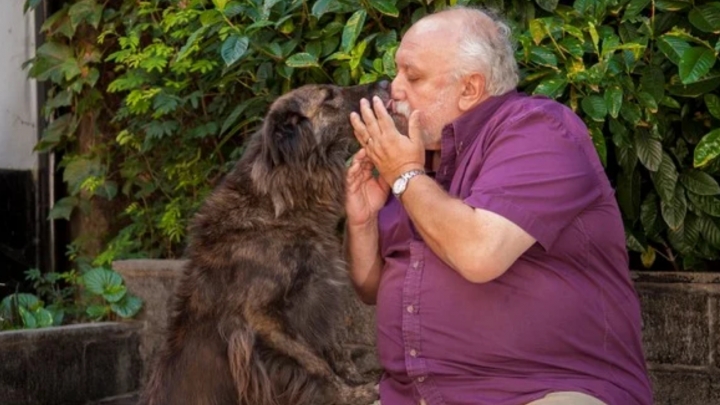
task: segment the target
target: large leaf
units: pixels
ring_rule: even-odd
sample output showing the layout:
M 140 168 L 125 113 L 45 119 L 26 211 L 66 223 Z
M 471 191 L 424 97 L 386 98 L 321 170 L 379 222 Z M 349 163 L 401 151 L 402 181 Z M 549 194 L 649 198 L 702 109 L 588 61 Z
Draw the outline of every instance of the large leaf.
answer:
M 591 118 L 595 121 L 602 122 L 604 121 L 608 111 L 605 101 L 602 96 L 596 95 L 591 95 L 584 98 L 581 103 L 583 111 Z
M 716 118 L 720 119 L 720 97 L 714 94 L 706 94 L 704 97 L 704 101 L 707 108 L 711 115 Z
M 662 69 L 656 66 L 651 66 L 644 70 L 640 80 L 640 88 L 641 92 L 650 93 L 656 102 L 663 100 L 665 91 L 665 76 Z
M 688 16 L 689 20 L 693 26 L 704 32 L 712 33 L 716 33 L 720 32 L 720 3 L 716 2 L 712 2 L 707 4 L 701 5 L 696 7 L 691 10 Z
M 628 5 L 623 16 L 623 20 L 628 20 L 633 18 L 640 14 L 641 11 L 645 9 L 645 7 L 649 4 L 651 0 L 631 0 Z
M 102 295 L 108 292 L 114 291 L 121 286 L 123 281 L 121 276 L 117 272 L 103 268 L 94 268 L 84 273 L 82 277 L 85 287 L 92 293 L 98 295 Z
M 533 94 L 540 94 L 545 95 L 551 98 L 555 98 L 563 94 L 564 90 L 567 85 L 567 80 L 563 77 L 556 75 L 545 79 L 534 89 Z
M 720 229 L 710 217 L 703 216 L 698 219 L 698 224 L 700 232 L 704 239 L 708 241 L 712 246 L 716 248 L 720 248 Z
M 691 192 L 687 194 L 690 201 L 693 207 L 700 211 L 712 216 L 716 217 L 720 217 L 720 199 L 712 196 L 701 196 Z
M 675 82 L 671 79 L 671 84 L 668 88 L 668 90 L 672 95 L 687 97 L 699 97 L 699 96 L 713 91 L 720 86 L 720 74 L 712 73 L 705 78 L 693 83 L 685 85 L 679 82 L 679 80 Z
M 545 48 L 537 46 L 531 47 L 530 60 L 538 65 L 545 66 L 556 67 L 558 63 L 557 56 L 551 51 Z
M 386 15 L 393 17 L 398 17 L 399 11 L 396 6 L 396 0 L 369 0 L 369 4 L 376 10 Z
M 653 172 L 658 170 L 663 159 L 662 145 L 660 141 L 651 137 L 649 133 L 645 131 L 639 131 L 634 135 L 635 143 L 635 148 L 637 151 L 637 155 L 642 164 L 649 170 Z
M 704 166 L 720 155 L 720 127 L 704 135 L 694 150 L 694 155 L 693 164 L 695 168 Z
M 229 66 L 236 62 L 245 55 L 249 45 L 249 41 L 248 37 L 233 34 L 226 39 L 222 45 L 221 50 L 221 55 L 226 65 Z
M 623 89 L 619 86 L 612 86 L 605 90 L 604 98 L 607 110 L 611 117 L 616 118 L 618 117 L 623 101 Z
M 607 147 L 605 137 L 601 129 L 594 127 L 590 127 L 589 129 L 594 145 L 599 157 L 603 167 L 607 167 Z
M 679 65 L 686 50 L 690 49 L 691 45 L 683 39 L 676 36 L 668 35 L 663 35 L 658 40 L 657 44 L 661 51 L 665 54 L 667 58 L 675 64 Z
M 661 200 L 661 210 L 662 216 L 666 223 L 671 229 L 676 230 L 683 224 L 687 211 L 687 201 L 685 196 L 685 192 L 682 186 L 677 186 L 674 192 L 674 196 L 670 201 Z
M 653 237 L 659 233 L 658 224 L 659 212 L 657 195 L 652 192 L 647 195 L 641 206 L 640 213 L 640 220 L 646 235 Z
M 68 163 L 63 173 L 63 179 L 68 185 L 73 195 L 79 192 L 82 184 L 88 177 L 99 177 L 102 173 L 102 168 L 100 163 L 97 159 L 75 158 Z
M 655 188 L 662 201 L 669 202 L 674 198 L 679 175 L 676 167 L 672 159 L 669 154 L 662 152 L 662 159 L 657 171 L 650 174 L 652 180 L 655 186 Z
M 319 63 L 316 57 L 308 53 L 303 52 L 292 55 L 286 61 L 287 66 L 295 68 L 299 68 L 320 67 Z
M 357 39 L 363 29 L 367 13 L 363 8 L 354 13 L 348 20 L 343 30 L 341 44 L 341 50 L 344 52 L 349 53 L 355 46 Z
M 111 304 L 111 310 L 121 317 L 126 318 L 130 318 L 137 314 L 142 307 L 143 303 L 141 299 L 135 296 L 127 294 L 123 299 L 118 302 Z
M 629 174 L 623 173 L 619 174 L 617 178 L 617 187 L 616 187 L 618 203 L 625 217 L 634 221 L 639 215 L 641 204 L 641 183 L 642 179 L 638 171 L 634 171 Z
M 59 219 L 61 218 L 69 221 L 74 208 L 78 205 L 78 201 L 77 197 L 69 196 L 61 199 L 54 204 L 48 215 L 49 220 Z
M 716 180 L 709 174 L 700 170 L 691 169 L 681 174 L 680 179 L 681 184 L 690 191 L 699 195 L 715 195 L 720 194 L 720 186 Z
M 716 58 L 714 50 L 701 47 L 691 47 L 685 51 L 679 65 L 679 74 L 683 84 L 687 84 L 695 82 L 699 80 L 705 76 L 715 64 Z
M 73 27 L 76 28 L 81 22 L 86 22 L 97 29 L 102 17 L 103 9 L 103 5 L 93 0 L 81 0 L 74 3 L 70 8 L 68 12 Z

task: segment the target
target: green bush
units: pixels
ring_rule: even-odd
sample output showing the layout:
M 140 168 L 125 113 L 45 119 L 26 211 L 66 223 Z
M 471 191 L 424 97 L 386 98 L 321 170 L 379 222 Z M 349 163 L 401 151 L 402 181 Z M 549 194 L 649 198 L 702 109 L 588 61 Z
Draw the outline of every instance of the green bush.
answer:
M 52 121 L 37 148 L 43 152 L 62 152 L 62 170 L 69 193 L 51 212 L 51 219 L 66 218 L 91 199 L 114 200 L 123 207 L 123 228 L 107 238 L 105 251 L 95 259 L 94 266 L 129 256 L 174 257 L 181 253 L 188 219 L 202 200 L 242 152 L 242 141 L 257 128 L 270 100 L 292 88 L 309 82 L 362 83 L 394 75 L 394 52 L 405 29 L 422 15 L 458 3 L 480 4 L 504 11 L 516 31 L 523 90 L 556 98 L 575 109 L 587 123 L 600 156 L 615 187 L 626 225 L 628 247 L 639 254 L 645 267 L 701 269 L 720 254 L 720 188 L 716 180 L 720 168 L 717 124 L 720 117 L 720 102 L 714 90 L 720 85 L 720 73 L 714 63 L 719 49 L 720 2 L 672 0 L 586 0 L 428 1 L 392 0 L 231 0 L 111 0 L 74 0 L 50 18 L 43 27 L 46 40 L 30 63 L 30 76 L 53 83 L 44 116 Z M 91 142 L 80 142 L 82 131 L 89 131 Z

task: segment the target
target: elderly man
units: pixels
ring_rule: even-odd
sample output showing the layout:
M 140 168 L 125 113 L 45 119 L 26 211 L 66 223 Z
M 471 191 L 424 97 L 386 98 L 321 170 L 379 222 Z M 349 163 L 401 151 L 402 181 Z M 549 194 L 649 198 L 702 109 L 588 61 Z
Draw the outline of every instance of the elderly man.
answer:
M 363 100 L 360 114 L 350 115 L 357 139 L 364 145 L 348 170 L 347 245 L 352 281 L 364 302 L 377 305 L 377 343 L 384 375 L 379 387 L 383 405 L 552 405 L 651 405 L 652 397 L 642 350 L 639 302 L 629 276 L 623 226 L 613 192 L 582 121 L 568 108 L 548 98 L 527 96 L 516 91 L 517 71 L 507 26 L 482 11 L 457 7 L 421 19 L 405 34 L 396 55 L 398 73 L 392 84 L 392 101 L 386 106 L 379 100 Z M 409 117 L 408 137 L 400 133 L 393 121 Z M 381 176 L 373 178 L 373 167 Z

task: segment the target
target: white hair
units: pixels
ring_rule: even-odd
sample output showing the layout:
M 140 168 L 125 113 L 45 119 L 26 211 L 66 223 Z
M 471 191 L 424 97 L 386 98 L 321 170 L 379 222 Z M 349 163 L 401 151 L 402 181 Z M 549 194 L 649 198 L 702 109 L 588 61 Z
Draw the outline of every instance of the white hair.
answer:
M 506 93 L 516 88 L 519 80 L 518 69 L 514 54 L 514 49 L 511 38 L 511 29 L 499 16 L 492 12 L 478 8 L 463 6 L 455 6 L 442 11 L 461 13 L 463 37 L 458 46 L 457 63 L 457 69 L 454 73 L 454 78 L 459 79 L 471 73 L 480 73 L 485 77 L 486 85 L 486 91 L 493 96 L 498 96 Z M 487 24 L 489 19 L 492 25 Z

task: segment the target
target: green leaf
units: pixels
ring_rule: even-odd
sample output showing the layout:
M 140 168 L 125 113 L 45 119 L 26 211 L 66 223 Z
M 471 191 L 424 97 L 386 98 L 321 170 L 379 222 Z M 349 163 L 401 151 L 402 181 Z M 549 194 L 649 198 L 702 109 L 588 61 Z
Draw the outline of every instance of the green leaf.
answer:
M 655 3 L 656 10 L 675 12 L 683 10 L 692 6 L 692 4 L 686 1 L 668 0 L 656 0 Z
M 127 294 L 123 299 L 118 302 L 111 304 L 111 310 L 121 317 L 126 318 L 130 318 L 136 315 L 142 307 L 143 302 L 140 298 Z
M 101 175 L 101 169 L 100 162 L 94 159 L 92 160 L 82 157 L 78 157 L 70 161 L 63 172 L 63 180 L 67 183 L 72 195 L 77 194 L 80 190 L 82 184 L 87 178 Z
M 720 120 L 720 97 L 714 94 L 706 94 L 704 97 L 704 101 L 711 115 Z
M 662 159 L 657 171 L 651 173 L 650 176 L 660 197 L 661 201 L 670 202 L 674 197 L 679 175 L 676 167 L 669 154 L 662 152 Z
M 364 26 L 364 24 L 367 14 L 363 8 L 354 13 L 348 20 L 343 30 L 341 44 L 341 50 L 344 52 L 349 53 L 355 46 L 356 41 Z
M 682 174 L 681 173 L 680 180 L 681 184 L 690 191 L 699 195 L 715 195 L 720 194 L 720 186 L 716 180 L 709 174 L 700 170 L 690 169 Z
M 658 217 L 658 202 L 656 194 L 652 192 L 650 192 L 642 203 L 640 211 L 640 220 L 646 235 L 653 238 L 659 231 L 657 223 Z
M 716 2 L 713 2 L 698 6 L 692 9 L 688 15 L 689 20 L 693 26 L 704 32 L 711 33 L 716 33 L 720 32 L 720 3 Z
M 623 101 L 623 92 L 621 87 L 617 86 L 610 86 L 606 91 L 604 95 L 605 105 L 606 103 L 607 110 L 611 117 L 616 118 L 618 117 Z
M 94 0 L 81 0 L 74 3 L 69 9 L 68 14 L 73 28 L 77 28 L 80 23 L 86 22 L 97 29 L 101 20 L 103 11 L 103 5 L 99 4 Z
M 680 228 L 684 221 L 687 213 L 687 201 L 685 196 L 685 192 L 682 186 L 677 186 L 674 191 L 674 196 L 670 201 L 661 200 L 661 210 L 662 216 L 665 222 L 671 229 L 676 230 Z
M 546 36 L 546 31 L 544 26 L 544 22 L 540 19 L 534 19 L 529 22 L 529 31 L 535 45 L 539 45 Z
M 640 209 L 641 203 L 640 185 L 642 180 L 639 171 L 634 171 L 627 174 L 624 171 L 617 176 L 617 199 L 620 207 L 625 215 L 625 217 L 633 221 L 638 217 Z
M 110 307 L 106 305 L 90 305 L 86 310 L 87 315 L 94 320 L 98 320 L 105 317 L 110 311 Z
M 534 89 L 533 94 L 541 94 L 551 98 L 556 98 L 563 94 L 564 90 L 567 85 L 567 80 L 563 77 L 556 75 L 545 79 Z
M 249 45 L 249 41 L 248 37 L 233 34 L 224 41 L 221 48 L 221 55 L 226 65 L 229 66 L 241 59 L 245 54 Z
M 633 18 L 640 14 L 640 12 L 644 10 L 651 1 L 652 0 L 631 0 L 628 5 L 623 15 L 623 21 L 625 21 Z
M 664 35 L 659 38 L 657 43 L 659 48 L 666 56 L 670 60 L 676 65 L 680 64 L 684 54 L 692 46 L 687 42 L 679 37 L 668 35 Z
M 69 221 L 73 210 L 78 204 L 78 199 L 72 196 L 68 196 L 61 199 L 54 204 L 48 215 L 48 220 L 53 220 L 62 218 Z
M 681 83 L 674 83 L 673 80 L 667 90 L 673 95 L 685 97 L 699 97 L 699 96 L 713 91 L 720 86 L 720 74 L 713 73 L 703 79 L 691 84 L 685 85 Z
M 693 166 L 697 168 L 704 166 L 720 155 L 720 127 L 704 135 L 694 150 Z
M 634 136 L 635 142 L 635 148 L 637 151 L 637 155 L 642 164 L 649 170 L 653 172 L 657 171 L 659 168 L 663 159 L 662 145 L 660 141 L 651 137 L 647 132 L 638 131 Z
M 545 66 L 556 67 L 558 62 L 555 54 L 551 51 L 542 47 L 534 46 L 531 48 L 530 59 L 531 61 L 539 65 Z
M 716 217 L 720 217 L 720 200 L 713 196 L 701 196 L 691 192 L 687 194 L 687 195 L 693 207 L 697 208 L 697 209 L 706 214 Z
M 313 6 L 311 12 L 312 15 L 319 19 L 327 12 L 331 11 L 333 4 L 337 2 L 336 0 L 317 0 Z
M 303 53 L 298 53 L 291 56 L 286 60 L 286 65 L 290 67 L 297 68 L 301 68 L 318 67 L 320 66 L 316 57 L 306 52 L 301 52 Z
M 49 311 L 44 308 L 38 308 L 32 313 L 36 321 L 37 327 L 46 327 L 53 326 L 54 321 L 53 314 Z
M 695 82 L 699 80 L 709 72 L 714 65 L 716 60 L 716 56 L 714 51 L 710 49 L 699 47 L 692 47 L 685 51 L 679 65 L 679 72 L 682 83 L 687 84 Z
M 589 129 L 594 145 L 599 157 L 603 167 L 607 167 L 607 147 L 605 137 L 601 129 L 594 127 L 590 127 Z
M 641 105 L 645 108 L 651 113 L 656 113 L 658 109 L 658 105 L 656 101 L 653 96 L 649 93 L 645 92 L 641 92 L 636 95 Z
M 87 290 L 96 295 L 102 295 L 108 292 L 113 293 L 113 294 L 118 292 L 117 287 L 122 286 L 123 281 L 121 276 L 114 271 L 103 268 L 94 268 L 83 274 L 82 279 Z
M 705 216 L 701 216 L 698 220 L 698 225 L 700 232 L 704 239 L 708 241 L 712 246 L 716 248 L 720 248 L 720 230 L 713 220 Z
M 552 12 L 557 8 L 559 1 L 560 0 L 535 0 L 536 3 L 543 9 L 547 11 Z
M 24 307 L 20 306 L 18 308 L 18 312 L 20 315 L 23 322 L 23 327 L 29 329 L 33 329 L 38 327 L 36 318 L 34 317 L 33 313 Z
M 111 200 L 115 198 L 117 194 L 118 188 L 116 181 L 105 181 L 101 184 L 95 189 L 95 195 L 103 198 L 107 200 Z
M 624 119 L 633 125 L 637 125 L 642 117 L 642 112 L 639 107 L 639 106 L 633 103 L 624 103 L 621 107 L 620 114 Z
M 376 10 L 386 15 L 393 17 L 398 17 L 399 11 L 395 4 L 397 0 L 369 0 L 370 5 Z
M 30 9 L 34 9 L 40 4 L 41 4 L 43 0 L 26 0 L 25 5 L 24 3 L 23 13 L 25 13 Z
M 608 112 L 607 107 L 604 98 L 598 95 L 591 95 L 584 98 L 581 103 L 582 108 L 585 113 L 591 118 L 595 121 L 603 122 Z

